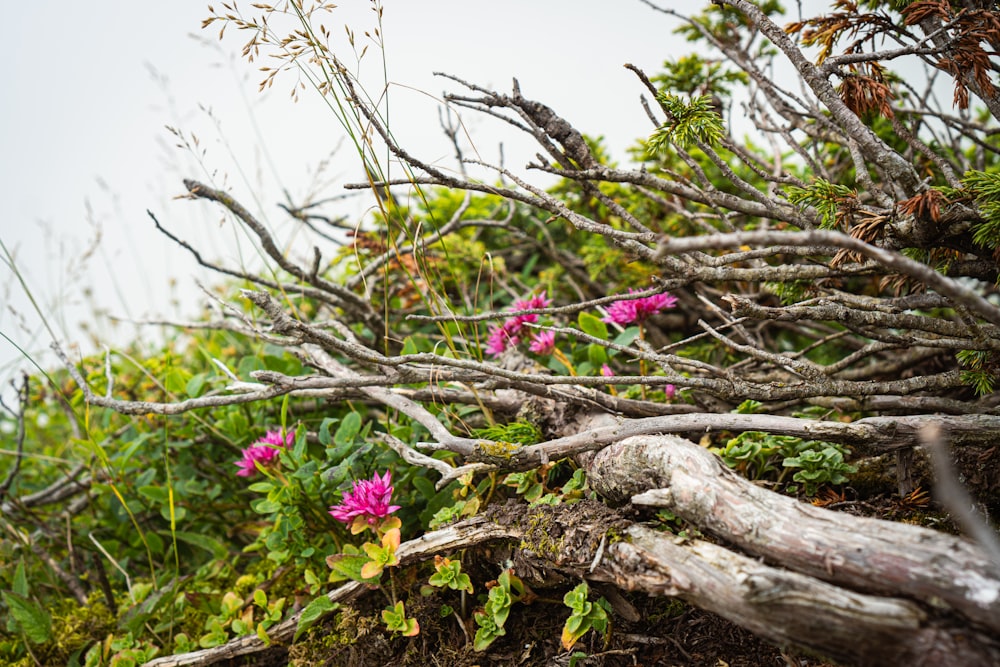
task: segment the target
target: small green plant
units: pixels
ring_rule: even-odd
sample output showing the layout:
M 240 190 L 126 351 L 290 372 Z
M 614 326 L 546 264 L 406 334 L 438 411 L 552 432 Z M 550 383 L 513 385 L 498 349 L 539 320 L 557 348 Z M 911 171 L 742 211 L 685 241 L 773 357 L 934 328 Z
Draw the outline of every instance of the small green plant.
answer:
M 760 413 L 763 408 L 763 404 L 761 402 L 751 399 L 746 399 L 733 411 L 737 414 L 755 414 Z
M 355 480 L 352 491 L 344 493 L 342 503 L 330 508 L 330 514 L 336 519 L 350 526 L 353 535 L 371 529 L 375 534 L 377 541 L 362 544 L 360 550 L 345 548 L 344 552 L 327 556 L 327 564 L 340 575 L 357 581 L 378 585 L 385 568 L 399 566 L 399 559 L 396 552 L 401 540 L 400 519 L 388 515 L 401 508 L 390 504 L 394 489 L 391 483 L 391 474 L 387 472 L 381 476 L 376 473 L 370 480 Z M 395 579 L 390 577 L 392 583 L 390 592 L 392 603 L 382 611 L 382 617 L 389 631 L 412 637 L 420 632 L 416 619 L 406 617 L 403 601 L 396 599 Z
M 820 485 L 825 484 L 842 484 L 847 482 L 848 478 L 845 473 L 853 473 L 857 471 L 857 467 L 847 464 L 844 460 L 844 450 L 838 446 L 828 443 L 810 441 L 804 443 L 797 455 L 784 458 L 782 465 L 786 468 L 796 468 L 800 469 L 793 475 L 793 480 L 803 484 L 806 495 L 815 495 Z
M 441 556 L 435 556 L 435 573 L 429 578 L 428 583 L 432 586 L 441 588 L 446 587 L 453 590 L 461 590 L 471 594 L 474 590 L 469 576 L 461 571 L 461 562 L 452 560 Z
M 98 667 L 102 665 L 113 665 L 117 667 L 138 667 L 150 661 L 158 655 L 159 649 L 153 646 L 150 641 L 134 638 L 133 633 L 129 632 L 121 635 L 108 635 L 104 641 L 96 644 L 88 650 L 84 658 L 84 667 Z
M 406 617 L 404 605 L 403 601 L 398 601 L 393 605 L 388 607 L 382 611 L 382 617 L 389 631 L 409 637 L 419 634 L 419 625 L 416 619 Z
M 379 577 L 382 573 L 384 568 L 399 565 L 399 560 L 396 554 L 401 538 L 399 527 L 393 527 L 383 533 L 379 544 L 365 543 L 362 548 L 369 560 L 361 566 L 360 574 L 363 579 L 373 579 Z
M 791 479 L 803 485 L 803 489 L 807 495 L 814 495 L 822 484 L 842 484 L 848 481 L 847 475 L 856 472 L 856 468 L 844 461 L 851 451 L 837 444 L 819 441 L 806 441 L 794 436 L 775 435 L 756 431 L 746 431 L 728 441 L 724 447 L 713 449 L 729 467 L 737 470 L 749 479 L 758 480 L 769 479 L 783 484 L 790 469 L 797 469 Z M 786 490 L 792 494 L 798 491 L 798 486 L 789 486 Z
M 564 649 L 569 651 L 582 636 L 592 629 L 602 634 L 606 644 L 609 625 L 609 616 L 610 606 L 603 597 L 595 603 L 588 601 L 589 587 L 586 582 L 582 582 L 572 590 L 566 593 L 564 597 L 564 604 L 573 611 L 563 627 L 561 641 Z
M 514 487 L 516 493 L 521 496 L 526 500 L 533 503 L 541 498 L 544 492 L 544 485 L 541 479 L 545 473 L 537 469 L 527 471 L 507 474 L 504 483 L 508 486 Z
M 516 493 L 533 505 L 545 504 L 552 505 L 563 503 L 571 504 L 580 500 L 585 496 L 587 489 L 587 483 L 584 469 L 576 469 L 571 477 L 560 488 L 547 490 L 547 486 L 553 466 L 549 465 L 536 469 L 519 473 L 510 473 L 504 477 L 504 484 L 515 488 Z
M 696 526 L 692 526 L 687 522 L 670 511 L 665 509 L 660 509 L 655 516 L 656 520 L 664 531 L 672 533 L 683 539 L 695 537 L 700 537 L 702 534 Z
M 758 480 L 769 474 L 777 471 L 776 462 L 777 456 L 782 450 L 782 443 L 772 436 L 764 436 L 758 432 L 745 432 L 734 438 L 729 440 L 724 448 L 718 452 L 726 464 L 731 468 L 738 469 L 747 479 Z
M 492 494 L 496 481 L 496 476 L 486 476 L 477 484 L 473 475 L 469 473 L 460 477 L 458 481 L 460 485 L 451 492 L 452 502 L 439 507 L 428 519 L 429 527 L 434 530 L 457 520 L 475 515 Z
M 969 170 L 962 178 L 963 189 L 957 190 L 949 188 L 940 188 L 947 199 L 959 199 L 963 197 L 971 197 L 977 205 L 982 215 L 983 220 L 974 224 L 972 229 L 974 242 L 988 248 L 993 249 L 1000 247 L 1000 174 L 975 170 Z
M 29 586 L 23 560 L 20 560 L 15 570 L 13 580 L 13 591 L 2 591 L 2 599 L 8 610 L 7 631 L 14 633 L 18 633 L 33 644 L 44 644 L 52 637 L 52 620 L 48 612 L 29 597 Z
M 479 626 L 474 638 L 474 650 L 482 651 L 489 647 L 497 638 L 506 634 L 503 626 L 508 618 L 511 607 L 515 602 L 522 601 L 526 596 L 526 588 L 522 581 L 509 569 L 502 572 L 494 585 L 490 588 L 487 600 L 482 610 L 474 613 L 475 622 Z
M 326 595 L 321 595 L 309 603 L 300 614 L 293 641 L 297 641 L 300 636 L 326 614 L 339 608 L 339 604 L 331 601 Z

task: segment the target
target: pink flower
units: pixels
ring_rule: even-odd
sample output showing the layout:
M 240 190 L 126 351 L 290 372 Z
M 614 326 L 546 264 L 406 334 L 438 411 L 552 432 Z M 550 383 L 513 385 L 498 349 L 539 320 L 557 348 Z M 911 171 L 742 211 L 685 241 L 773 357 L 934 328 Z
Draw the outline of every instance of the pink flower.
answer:
M 513 311 L 519 311 L 544 308 L 551 304 L 551 300 L 545 298 L 544 290 L 541 294 L 531 297 L 528 299 L 515 301 L 510 308 Z M 538 320 L 538 314 L 523 314 L 512 317 L 506 320 L 503 326 L 512 336 L 520 333 L 525 323 L 536 323 Z
M 611 377 L 615 375 L 612 369 L 607 364 L 603 364 L 600 369 L 601 375 L 607 377 Z
M 551 300 L 545 297 L 544 290 L 541 294 L 531 297 L 526 300 L 519 300 L 514 302 L 510 308 L 514 311 L 519 311 L 546 308 L 551 304 Z M 538 314 L 524 314 L 508 319 L 504 326 L 510 326 L 512 333 L 517 333 L 521 330 L 523 323 L 536 323 L 538 320 Z
M 642 322 L 652 315 L 675 306 L 677 302 L 677 297 L 665 292 L 641 298 L 616 301 L 607 308 L 607 316 L 603 318 L 603 322 L 625 325 Z M 638 290 L 630 289 L 628 293 L 633 294 Z
M 507 319 L 501 326 L 495 326 L 491 328 L 485 351 L 493 356 L 499 356 L 509 347 L 514 347 L 521 341 L 520 334 L 525 323 L 536 323 L 538 319 L 538 314 L 521 314 Z M 551 304 L 551 299 L 546 299 L 544 290 L 542 293 L 525 300 L 518 300 L 511 305 L 511 310 L 518 311 L 545 308 Z
M 672 384 L 666 385 L 664 390 L 665 392 L 665 396 L 667 400 L 673 400 L 676 395 L 676 387 Z
M 529 347 L 530 351 L 540 355 L 550 355 L 554 350 L 555 333 L 550 331 L 543 331 L 535 334 Z
M 290 445 L 294 439 L 295 434 L 294 430 L 287 433 L 283 439 L 280 431 L 269 431 L 253 445 L 242 450 L 242 458 L 234 464 L 242 469 L 237 472 L 237 476 L 250 477 L 256 474 L 258 462 L 261 466 L 268 466 L 276 464 L 279 450 Z
M 500 326 L 491 328 L 489 337 L 487 341 L 486 351 L 493 356 L 498 356 L 504 352 L 508 346 L 516 346 L 519 341 L 518 336 L 512 336 L 508 331 L 505 326 Z
M 329 513 L 337 520 L 349 525 L 358 516 L 364 517 L 369 525 L 374 525 L 378 520 L 399 509 L 401 506 L 389 505 L 393 491 L 391 483 L 391 473 L 387 471 L 381 478 L 376 472 L 371 480 L 359 480 L 354 482 L 352 491 L 343 493 L 343 502 L 339 505 L 331 506 Z
M 283 439 L 280 431 L 267 431 L 266 434 L 257 441 L 259 443 L 269 445 L 280 448 L 290 446 L 294 440 L 295 435 L 295 431 L 293 430 L 287 433 Z

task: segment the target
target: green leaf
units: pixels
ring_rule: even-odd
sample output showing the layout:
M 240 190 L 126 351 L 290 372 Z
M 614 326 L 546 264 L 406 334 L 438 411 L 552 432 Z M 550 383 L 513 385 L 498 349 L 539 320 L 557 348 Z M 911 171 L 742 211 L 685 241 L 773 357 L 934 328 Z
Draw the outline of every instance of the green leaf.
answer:
M 281 508 L 281 504 L 272 500 L 264 499 L 257 499 L 251 502 L 251 506 L 254 511 L 260 514 L 270 514 L 279 511 Z
M 598 368 L 607 363 L 608 359 L 606 348 L 596 344 L 591 344 L 587 346 L 588 360 L 594 368 Z
M 266 592 L 259 588 L 253 592 L 254 603 L 259 607 L 266 609 L 267 605 L 267 597 Z
M 187 383 L 185 390 L 189 398 L 194 398 L 200 395 L 207 378 L 207 374 L 201 373 L 192 377 Z
M 10 614 L 18 624 L 25 635 L 30 641 L 36 644 L 43 644 L 51 638 L 51 618 L 44 609 L 26 597 L 12 592 L 3 592 L 2 596 Z
M 400 353 L 402 355 L 408 355 L 417 354 L 419 351 L 412 337 L 409 336 L 404 339 L 404 344 L 402 349 Z
M 362 422 L 361 416 L 356 412 L 351 412 L 343 419 L 334 436 L 334 442 L 339 447 L 343 447 L 352 443 L 360 430 Z
M 288 423 L 287 418 L 290 396 L 289 394 L 285 394 L 282 399 L 280 411 L 280 423 L 282 427 L 282 432 L 287 432 L 287 425 Z
M 580 628 L 586 619 L 582 616 L 574 614 L 567 619 L 565 626 L 565 630 L 569 633 L 575 636 L 578 636 Z
M 157 503 L 166 503 L 168 500 L 168 489 L 161 487 L 152 485 L 139 487 L 137 490 L 139 494 Z
M 119 616 L 118 623 L 119 628 L 134 634 L 138 634 L 144 624 L 148 622 L 165 602 L 174 601 L 178 580 L 174 579 L 166 586 L 152 591 L 139 603 L 129 608 Z
M 752 399 L 747 399 L 738 406 L 734 412 L 737 414 L 755 414 L 759 412 L 764 404 Z
M 437 493 L 433 483 L 425 477 L 421 476 L 417 476 L 412 479 L 412 484 L 423 497 L 427 500 L 432 499 Z
M 336 610 L 340 605 L 331 601 L 325 596 L 319 596 L 310 602 L 301 612 L 293 639 L 293 642 L 297 641 L 301 634 L 307 630 L 327 613 Z
M 258 493 L 269 493 L 275 486 L 274 482 L 268 480 L 266 481 L 258 482 L 251 484 L 247 487 L 250 491 Z
M 212 537 L 202 534 L 183 531 L 176 531 L 174 534 L 178 540 L 202 549 L 212 554 L 215 559 L 223 559 L 227 557 L 229 553 L 228 547 L 222 542 Z
M 361 576 L 361 571 L 363 566 L 371 560 L 367 557 L 362 555 L 350 554 L 336 554 L 327 556 L 326 561 L 329 567 L 335 572 L 345 578 L 357 581 L 365 581 L 365 578 Z
M 604 340 L 608 340 L 608 332 L 606 324 L 602 320 L 595 316 L 585 312 L 581 312 L 578 316 L 578 324 L 581 330 L 591 336 Z
M 621 332 L 612 342 L 618 345 L 626 346 L 630 345 L 639 336 L 640 330 L 638 326 L 630 326 Z
M 242 378 L 250 378 L 250 373 L 259 370 L 266 370 L 266 367 L 262 359 L 258 358 L 256 354 L 252 355 L 248 355 L 241 358 L 238 364 L 236 372 L 237 375 Z
M 14 593 L 23 597 L 27 597 L 29 592 L 28 584 L 23 560 L 19 560 L 13 577 L 12 588 Z
M 335 418 L 326 417 L 322 421 L 318 430 L 318 440 L 325 448 L 331 444 L 330 427 L 339 421 Z
M 147 542 L 152 553 L 157 554 L 163 554 L 165 545 L 161 536 L 154 532 L 145 533 Z
M 166 375 L 163 382 L 165 389 L 172 394 L 186 393 L 186 389 L 190 378 L 190 373 L 182 368 L 172 368 Z

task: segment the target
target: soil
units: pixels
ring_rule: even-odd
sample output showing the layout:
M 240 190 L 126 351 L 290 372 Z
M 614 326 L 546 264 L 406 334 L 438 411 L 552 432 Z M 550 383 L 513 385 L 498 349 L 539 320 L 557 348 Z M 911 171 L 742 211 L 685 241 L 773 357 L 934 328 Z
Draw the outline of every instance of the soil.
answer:
M 626 594 L 622 598 L 640 614 L 641 621 L 629 622 L 617 617 L 607 645 L 591 631 L 569 653 L 561 647 L 560 636 L 567 611 L 559 599 L 538 599 L 529 606 L 516 605 L 505 624 L 507 634 L 496 641 L 484 652 L 475 652 L 455 616 L 440 618 L 441 598 L 427 598 L 415 612 L 421 628 L 421 634 L 413 638 L 393 638 L 377 627 L 372 627 L 353 642 L 323 649 L 311 642 L 293 647 L 282 656 L 256 656 L 258 661 L 248 662 L 230 661 L 227 665 L 268 665 L 289 664 L 313 667 L 332 666 L 418 665 L 443 667 L 569 665 L 573 653 L 584 655 L 575 665 L 609 667 L 647 665 L 734 667 L 753 667 L 775 665 L 821 666 L 828 663 L 784 651 L 717 616 L 673 601 Z M 340 615 L 330 623 L 313 631 L 313 637 L 338 636 L 357 621 L 358 616 L 349 613 L 347 620 Z M 378 599 L 371 596 L 357 610 L 359 615 L 375 617 Z M 471 620 L 465 629 L 470 639 L 476 630 Z

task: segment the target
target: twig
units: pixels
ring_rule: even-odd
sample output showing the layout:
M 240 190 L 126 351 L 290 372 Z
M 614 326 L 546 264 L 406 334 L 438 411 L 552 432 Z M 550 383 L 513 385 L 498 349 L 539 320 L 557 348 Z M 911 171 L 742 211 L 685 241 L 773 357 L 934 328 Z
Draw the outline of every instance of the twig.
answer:
M 918 431 L 919 441 L 929 450 L 935 473 L 935 495 L 968 535 L 978 542 L 988 554 L 1000 572 L 1000 539 L 984 518 L 976 511 L 974 501 L 959 480 L 947 451 L 947 447 L 940 423 L 931 420 Z
M 29 379 L 26 373 L 23 373 L 20 387 L 13 385 L 19 401 L 16 410 L 9 408 L 0 396 L 0 405 L 14 416 L 17 422 L 16 443 L 16 450 L 14 462 L 0 486 L 0 501 L 2 501 L 10 489 L 19 472 L 23 455 L 24 444 L 26 432 L 25 427 L 25 414 L 28 398 Z
M 135 599 L 132 588 L 131 580 L 129 575 L 127 572 L 109 553 L 92 533 L 88 533 L 88 537 L 91 541 L 108 560 L 125 578 L 127 589 L 132 600 L 135 604 Z

